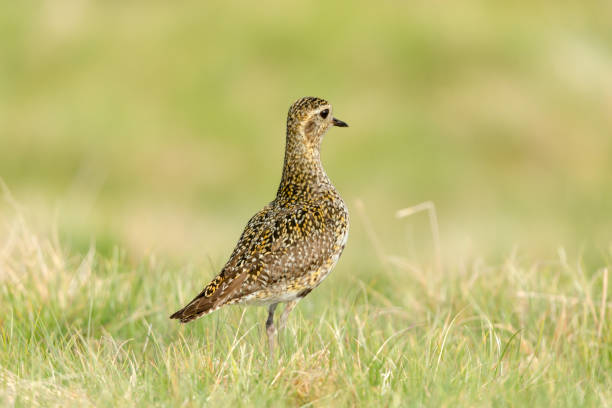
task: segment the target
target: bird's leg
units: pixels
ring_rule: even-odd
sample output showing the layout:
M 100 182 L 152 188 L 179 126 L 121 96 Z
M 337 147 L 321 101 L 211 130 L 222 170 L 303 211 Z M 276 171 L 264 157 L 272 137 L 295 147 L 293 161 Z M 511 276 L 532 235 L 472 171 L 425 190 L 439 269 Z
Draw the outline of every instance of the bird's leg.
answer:
M 279 324 L 279 331 L 283 329 L 287 323 L 287 319 L 289 314 L 296 305 L 297 304 L 297 300 L 293 300 L 293 301 L 288 302 L 285 307 L 281 316 Z
M 270 356 L 272 356 L 274 352 L 275 338 L 276 330 L 274 326 L 274 313 L 278 303 L 274 303 L 269 306 L 268 317 L 266 323 L 266 330 L 268 337 L 270 353 Z

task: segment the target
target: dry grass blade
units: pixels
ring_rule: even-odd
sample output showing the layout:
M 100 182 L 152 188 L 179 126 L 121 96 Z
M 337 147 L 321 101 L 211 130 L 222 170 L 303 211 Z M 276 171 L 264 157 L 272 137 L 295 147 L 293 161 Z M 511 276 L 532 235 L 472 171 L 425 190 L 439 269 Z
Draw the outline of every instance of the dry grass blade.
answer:
M 425 211 L 428 213 L 430 228 L 434 249 L 436 268 L 438 272 L 442 272 L 442 255 L 441 248 L 439 227 L 437 215 L 434 203 L 430 201 L 427 201 L 411 207 L 401 209 L 396 212 L 396 217 L 401 219 L 411 216 L 420 212 Z
M 607 309 L 606 304 L 607 297 L 608 279 L 608 268 L 604 268 L 603 273 L 602 294 L 600 308 L 600 315 L 598 329 L 598 338 L 601 338 L 602 332 L 604 326 L 606 310 Z

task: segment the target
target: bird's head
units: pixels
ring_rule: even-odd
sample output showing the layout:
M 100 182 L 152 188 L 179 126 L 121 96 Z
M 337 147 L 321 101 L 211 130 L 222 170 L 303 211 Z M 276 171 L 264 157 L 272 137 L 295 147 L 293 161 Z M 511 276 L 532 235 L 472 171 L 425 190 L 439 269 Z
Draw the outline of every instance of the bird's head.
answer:
M 333 113 L 332 106 L 324 99 L 313 97 L 303 97 L 294 102 L 289 109 L 287 121 L 287 133 L 288 141 L 300 144 L 318 152 L 322 138 L 331 126 L 348 127 L 347 123 L 333 117 Z

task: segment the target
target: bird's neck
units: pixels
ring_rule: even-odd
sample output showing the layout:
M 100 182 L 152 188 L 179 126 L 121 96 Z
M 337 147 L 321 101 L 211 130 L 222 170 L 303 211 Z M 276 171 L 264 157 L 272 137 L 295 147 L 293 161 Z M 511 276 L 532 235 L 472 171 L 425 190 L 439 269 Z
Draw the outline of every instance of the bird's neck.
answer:
M 320 154 L 318 147 L 312 148 L 303 144 L 293 144 L 288 139 L 286 148 L 282 176 L 277 195 L 277 199 L 299 200 L 315 194 L 319 191 L 331 187 L 331 183 L 321 163 Z

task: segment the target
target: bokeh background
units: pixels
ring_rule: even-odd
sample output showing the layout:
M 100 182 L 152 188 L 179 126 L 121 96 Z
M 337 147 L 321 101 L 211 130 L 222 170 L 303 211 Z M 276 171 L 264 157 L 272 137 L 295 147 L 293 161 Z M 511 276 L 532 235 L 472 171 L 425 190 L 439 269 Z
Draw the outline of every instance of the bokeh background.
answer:
M 27 216 L 40 226 L 56 230 L 63 244 L 84 253 L 93 242 L 103 256 L 120 247 L 133 260 L 154 254 L 180 263 L 211 264 L 203 275 L 210 276 L 225 260 L 248 217 L 273 198 L 281 173 L 286 112 L 293 100 L 306 95 L 325 97 L 334 104 L 336 115 L 352 127 L 331 130 L 324 142 L 322 156 L 328 173 L 352 210 L 352 233 L 342 263 L 343 273 L 367 272 L 374 251 L 357 207 L 360 200 L 385 252 L 402 251 L 416 262 L 430 262 L 431 233 L 424 213 L 398 221 L 394 211 L 429 200 L 436 204 L 444 258 L 478 256 L 501 258 L 515 250 L 549 256 L 560 246 L 598 264 L 609 250 L 612 228 L 612 7 L 611 1 L 463 2 L 400 1 L 302 2 L 263 1 L 107 2 L 56 0 L 40 2 L 3 2 L 0 14 L 0 175 Z

